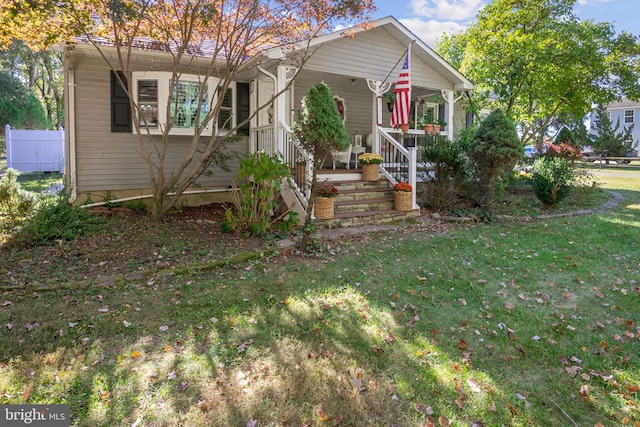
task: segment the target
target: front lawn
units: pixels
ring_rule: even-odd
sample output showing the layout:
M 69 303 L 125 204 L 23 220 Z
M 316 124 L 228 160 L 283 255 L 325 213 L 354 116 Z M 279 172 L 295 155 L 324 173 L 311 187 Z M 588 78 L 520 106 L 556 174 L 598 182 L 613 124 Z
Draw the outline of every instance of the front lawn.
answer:
M 615 426 L 640 424 L 640 299 L 638 243 L 640 236 L 640 180 L 611 177 L 603 185 L 625 196 L 614 211 L 553 219 L 502 219 L 497 223 L 450 226 L 425 217 L 406 228 L 321 239 L 320 249 L 312 255 L 273 251 L 257 241 L 219 232 L 219 217 L 199 218 L 192 209 L 184 220 L 153 224 L 140 215 L 109 219 L 110 225 L 97 234 L 55 246 L 24 249 L 0 248 L 0 276 L 5 278 L 0 297 L 0 403 L 67 403 L 75 426 L 423 426 L 427 425 L 486 426 Z M 230 261 L 246 253 L 245 263 Z

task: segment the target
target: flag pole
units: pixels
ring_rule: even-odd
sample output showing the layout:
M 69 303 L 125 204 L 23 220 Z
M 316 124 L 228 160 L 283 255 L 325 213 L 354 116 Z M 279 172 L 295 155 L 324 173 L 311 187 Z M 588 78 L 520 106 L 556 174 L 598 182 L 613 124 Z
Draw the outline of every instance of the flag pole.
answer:
M 406 54 L 409 53 L 410 55 L 410 49 L 412 44 L 416 42 L 416 40 L 412 40 L 409 44 L 407 48 L 404 53 L 403 53 L 384 79 L 383 78 L 382 84 L 384 84 L 387 80 L 391 74 L 402 60 L 403 59 L 404 59 Z

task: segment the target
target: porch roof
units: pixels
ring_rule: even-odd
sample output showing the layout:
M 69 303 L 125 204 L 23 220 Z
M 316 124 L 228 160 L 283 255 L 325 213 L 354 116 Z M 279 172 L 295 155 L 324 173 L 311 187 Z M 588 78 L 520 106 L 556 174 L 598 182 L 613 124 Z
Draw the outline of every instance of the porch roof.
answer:
M 303 41 L 288 45 L 268 49 L 256 55 L 243 65 L 243 68 L 254 69 L 256 65 L 267 66 L 292 59 L 293 55 L 298 54 L 308 49 L 318 48 L 333 43 L 339 43 L 343 40 L 348 40 L 370 31 L 376 31 L 383 32 L 386 37 L 390 37 L 401 46 L 409 46 L 413 41 L 412 50 L 412 56 L 416 56 L 427 64 L 448 81 L 452 88 L 457 91 L 471 90 L 475 87 L 473 83 L 403 25 L 395 17 L 389 16 L 360 26 L 356 26 L 323 35 L 310 40 Z M 363 75 L 359 77 L 374 77 Z

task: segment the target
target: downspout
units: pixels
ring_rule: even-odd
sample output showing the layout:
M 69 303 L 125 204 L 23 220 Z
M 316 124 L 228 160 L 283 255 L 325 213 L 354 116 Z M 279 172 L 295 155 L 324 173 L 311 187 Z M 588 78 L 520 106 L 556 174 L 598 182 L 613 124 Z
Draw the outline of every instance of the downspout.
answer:
M 77 200 L 77 183 L 76 146 L 75 123 L 75 75 L 70 56 L 70 48 L 65 46 L 64 51 L 66 72 L 65 73 L 66 84 L 65 99 L 65 115 L 67 126 L 67 130 L 65 133 L 65 142 L 67 149 L 68 157 L 67 162 L 65 167 L 68 178 L 66 180 L 70 187 L 70 193 L 68 201 L 71 205 Z

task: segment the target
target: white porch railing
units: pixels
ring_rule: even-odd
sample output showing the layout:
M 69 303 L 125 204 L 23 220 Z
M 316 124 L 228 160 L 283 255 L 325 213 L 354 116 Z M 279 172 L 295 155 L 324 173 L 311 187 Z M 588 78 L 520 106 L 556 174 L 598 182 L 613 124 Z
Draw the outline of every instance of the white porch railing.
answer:
M 280 152 L 283 162 L 289 166 L 292 173 L 293 188 L 302 205 L 306 207 L 308 202 L 312 172 L 311 166 L 313 162 L 312 154 L 307 152 L 299 141 L 293 136 L 290 128 L 286 123 L 280 122 L 278 128 L 278 138 L 274 139 L 274 128 L 272 125 L 254 128 L 252 133 L 251 148 L 251 152 L 262 151 L 269 155 L 273 155 L 277 152 Z M 281 150 L 277 149 L 281 145 Z
M 377 127 L 377 137 L 373 148 L 373 152 L 377 152 L 383 156 L 382 172 L 389 180 L 394 185 L 398 182 L 404 181 L 409 183 L 412 188 L 412 209 L 418 209 L 419 207 L 416 202 L 417 170 L 417 137 L 425 132 L 419 131 L 411 132 L 407 134 L 398 133 L 393 129 Z M 407 143 L 412 142 L 412 144 L 404 144 L 405 139 Z M 403 140 L 401 143 L 395 137 Z
M 252 137 L 251 143 L 252 145 L 250 152 L 257 152 L 262 151 L 269 155 L 273 155 L 275 153 L 276 145 L 274 139 L 274 130 L 272 125 L 253 128 Z

